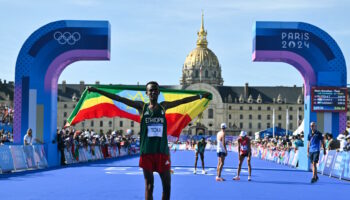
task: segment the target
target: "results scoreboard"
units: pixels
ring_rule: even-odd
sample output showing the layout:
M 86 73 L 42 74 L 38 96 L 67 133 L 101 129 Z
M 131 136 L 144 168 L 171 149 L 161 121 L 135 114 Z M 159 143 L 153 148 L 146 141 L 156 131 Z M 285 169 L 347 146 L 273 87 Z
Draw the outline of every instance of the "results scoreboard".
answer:
M 313 87 L 312 90 L 312 111 L 339 112 L 346 112 L 347 110 L 347 88 L 329 88 L 317 87 Z

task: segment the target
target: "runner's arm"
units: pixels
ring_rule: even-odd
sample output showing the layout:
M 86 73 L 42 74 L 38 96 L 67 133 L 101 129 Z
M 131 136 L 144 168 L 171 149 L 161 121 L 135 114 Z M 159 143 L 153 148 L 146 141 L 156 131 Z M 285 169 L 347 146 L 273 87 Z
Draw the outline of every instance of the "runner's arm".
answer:
M 114 100 L 125 104 L 136 109 L 141 113 L 144 105 L 145 104 L 141 101 L 133 101 L 129 99 L 122 97 L 118 95 L 114 94 L 98 89 L 94 87 L 89 87 L 88 90 L 90 92 L 96 92 L 109 98 Z
M 238 146 L 238 154 L 240 154 L 240 148 L 241 144 L 240 146 L 240 140 L 238 138 L 237 142 Z
M 251 140 L 249 138 L 248 143 L 248 152 L 251 152 Z
M 199 95 L 187 97 L 182 99 L 177 100 L 169 102 L 167 101 L 162 102 L 161 104 L 165 109 L 165 110 L 184 104 L 189 103 L 196 100 L 203 98 L 208 98 L 211 94 L 207 92 L 205 93 L 203 93 Z
M 325 156 L 326 154 L 326 150 L 325 143 L 323 139 L 323 137 L 321 141 L 324 153 Z
M 225 150 L 226 155 L 227 155 L 227 151 L 225 137 L 225 133 L 223 133 L 223 140 L 222 138 L 224 148 Z

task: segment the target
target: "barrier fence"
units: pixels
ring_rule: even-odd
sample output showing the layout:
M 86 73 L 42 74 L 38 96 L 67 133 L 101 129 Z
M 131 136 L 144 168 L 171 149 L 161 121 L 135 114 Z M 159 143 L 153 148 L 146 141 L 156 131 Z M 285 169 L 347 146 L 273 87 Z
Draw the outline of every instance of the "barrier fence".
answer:
M 320 155 L 319 162 L 317 166 L 317 170 L 319 174 L 327 175 L 330 177 L 334 177 L 345 180 L 350 180 L 350 152 L 332 150 L 327 152 L 326 156 L 321 150 Z M 294 150 L 286 151 L 281 151 L 259 148 L 252 148 L 252 152 L 253 156 L 262 159 L 276 162 L 277 163 L 287 165 L 294 167 L 298 167 L 297 166 L 299 159 L 299 152 Z M 310 171 L 311 169 L 312 165 L 310 165 Z
M 296 150 L 285 150 L 283 151 L 279 150 L 275 150 L 258 147 L 259 148 L 254 147 L 253 149 L 252 147 L 252 156 L 255 157 L 265 160 L 276 162 L 276 163 L 286 165 L 293 167 L 297 167 L 297 166 L 299 159 L 299 152 Z
M 30 145 L 26 146 L 20 145 L 2 145 L 0 148 L 0 173 L 3 173 L 27 170 L 30 169 L 37 169 L 44 168 L 48 167 L 48 166 L 43 145 Z
M 118 148 L 117 146 L 106 146 L 108 145 L 100 146 L 91 146 L 75 148 L 74 146 L 64 148 L 64 155 L 66 163 L 66 164 L 70 164 L 99 160 L 110 158 L 115 158 L 130 155 L 138 154 L 140 150 L 138 146 L 131 144 L 131 146 L 127 147 L 122 147 Z
M 0 148 L 0 173 L 6 173 L 13 172 L 46 168 L 48 167 L 44 147 L 43 145 L 2 145 Z M 120 157 L 128 155 L 139 154 L 139 148 L 136 144 L 132 144 L 128 147 L 123 147 L 119 148 L 116 146 L 110 146 L 106 145 L 102 146 L 91 146 L 75 148 L 72 146 L 64 148 L 63 152 L 64 154 L 65 162 L 67 164 L 71 164 L 112 158 Z
M 329 150 L 325 156 L 321 150 L 320 157 L 317 169 L 319 173 L 333 177 L 346 180 L 350 180 L 350 152 L 331 150 L 330 152 Z M 281 164 L 293 167 L 297 167 L 299 160 L 299 151 L 294 149 L 282 151 L 280 150 L 275 150 L 258 147 L 252 147 L 252 156 L 265 160 L 272 161 Z M 193 146 L 186 144 L 170 144 L 170 149 L 174 151 L 177 150 L 194 150 Z M 206 144 L 206 151 L 216 151 L 216 145 Z M 227 150 L 237 152 L 237 146 L 231 145 L 227 145 Z

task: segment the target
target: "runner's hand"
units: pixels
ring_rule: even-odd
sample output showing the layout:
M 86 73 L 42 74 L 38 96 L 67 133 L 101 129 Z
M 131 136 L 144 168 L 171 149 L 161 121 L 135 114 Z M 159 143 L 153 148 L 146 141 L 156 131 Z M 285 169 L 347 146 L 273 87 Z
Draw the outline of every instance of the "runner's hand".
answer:
M 211 94 L 212 93 L 206 92 L 204 93 L 202 93 L 202 98 L 208 98 Z
M 90 87 L 87 88 L 88 92 L 96 92 L 98 90 L 96 88 L 88 86 Z

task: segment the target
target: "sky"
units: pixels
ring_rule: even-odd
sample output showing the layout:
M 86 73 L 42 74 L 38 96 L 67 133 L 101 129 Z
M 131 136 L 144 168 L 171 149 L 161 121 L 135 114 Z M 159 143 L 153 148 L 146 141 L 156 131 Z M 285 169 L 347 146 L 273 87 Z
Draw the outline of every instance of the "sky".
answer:
M 178 85 L 182 74 L 182 67 L 186 57 L 196 47 L 197 33 L 200 29 L 202 9 L 204 13 L 204 26 L 207 31 L 208 48 L 212 50 L 218 58 L 222 69 L 222 74 L 225 86 L 242 86 L 247 83 L 252 86 L 301 86 L 303 82 L 302 77 L 296 69 L 288 64 L 278 63 L 252 62 L 252 42 L 253 34 L 252 27 L 256 21 L 289 21 L 310 23 L 322 29 L 335 39 L 344 54 L 345 60 L 349 64 L 350 48 L 350 0 L 295 0 L 291 1 L 281 0 L 233 0 L 229 1 L 219 0 L 138 0 L 65 0 L 61 1 L 41 0 L 24 1 L 20 0 L 0 0 L 0 17 L 2 21 L 0 31 L 0 80 L 14 81 L 16 60 L 21 47 L 25 41 L 34 31 L 51 22 L 61 20 L 108 20 L 111 25 L 111 61 L 80 61 L 67 66 L 59 78 L 59 84 L 64 80 L 69 84 L 77 84 L 81 81 L 88 83 L 94 83 L 99 80 L 101 84 L 144 84 L 152 80 L 157 81 L 162 85 Z

